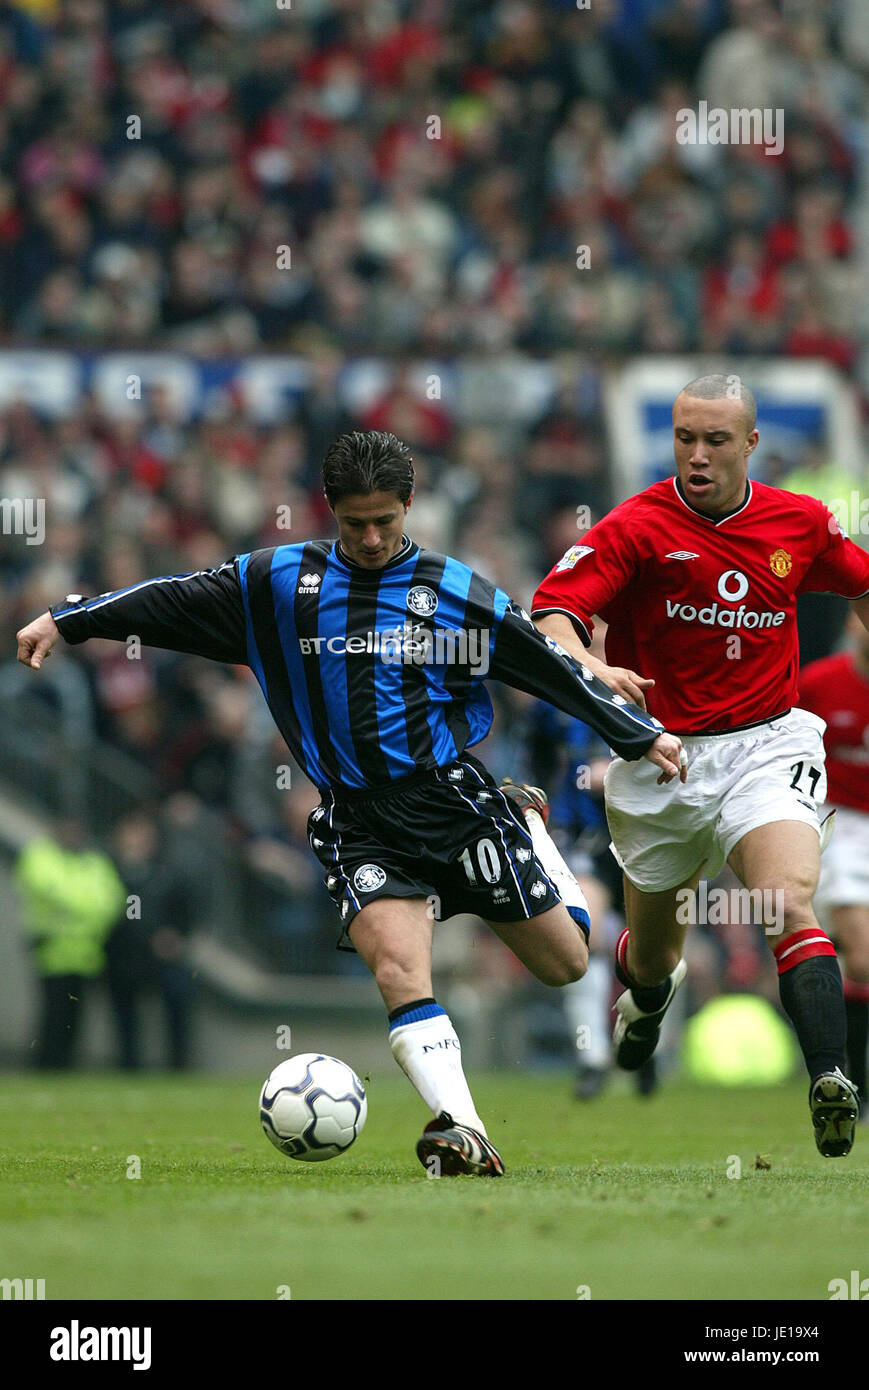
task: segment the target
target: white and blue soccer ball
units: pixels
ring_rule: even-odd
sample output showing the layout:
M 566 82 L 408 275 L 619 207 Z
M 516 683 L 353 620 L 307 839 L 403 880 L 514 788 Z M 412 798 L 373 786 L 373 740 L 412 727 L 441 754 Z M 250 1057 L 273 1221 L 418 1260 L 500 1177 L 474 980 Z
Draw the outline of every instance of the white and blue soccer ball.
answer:
M 290 1158 L 315 1162 L 333 1158 L 351 1146 L 363 1129 L 367 1115 L 367 1098 L 362 1082 L 352 1069 L 339 1059 L 318 1053 L 298 1054 L 282 1062 L 271 1072 L 262 1089 L 259 1102 L 260 1119 L 266 1136 L 280 1151 Z

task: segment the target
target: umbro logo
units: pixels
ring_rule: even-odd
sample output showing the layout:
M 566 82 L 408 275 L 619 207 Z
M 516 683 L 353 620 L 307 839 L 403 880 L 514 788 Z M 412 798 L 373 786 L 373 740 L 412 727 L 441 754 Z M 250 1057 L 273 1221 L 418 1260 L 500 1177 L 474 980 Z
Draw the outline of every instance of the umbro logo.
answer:
M 678 560 L 692 560 L 700 557 L 695 553 L 687 551 L 677 551 L 668 553 L 664 558 L 670 558 Z

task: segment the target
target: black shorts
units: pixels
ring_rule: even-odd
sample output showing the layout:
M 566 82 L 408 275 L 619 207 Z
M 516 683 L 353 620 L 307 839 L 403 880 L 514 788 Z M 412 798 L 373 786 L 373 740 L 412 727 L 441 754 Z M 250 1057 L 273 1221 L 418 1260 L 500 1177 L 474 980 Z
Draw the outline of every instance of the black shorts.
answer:
M 381 897 L 426 897 L 434 920 L 442 920 L 459 913 L 472 913 L 491 921 L 509 923 L 538 916 L 562 901 L 533 849 L 532 839 L 522 816 L 479 761 L 467 754 L 448 766 L 406 779 L 398 788 L 337 801 L 330 792 L 308 818 L 308 839 L 324 870 L 324 881 L 341 919 L 342 931 L 338 949 L 354 950 L 346 931 L 361 908 Z

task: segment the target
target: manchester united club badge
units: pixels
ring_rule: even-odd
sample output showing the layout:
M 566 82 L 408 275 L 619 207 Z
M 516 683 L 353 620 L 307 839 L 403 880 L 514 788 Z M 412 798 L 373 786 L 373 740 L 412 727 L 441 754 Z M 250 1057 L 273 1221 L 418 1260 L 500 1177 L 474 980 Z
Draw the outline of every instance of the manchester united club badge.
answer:
M 787 551 L 782 548 L 778 548 L 772 552 L 769 558 L 770 567 L 775 575 L 780 578 L 784 578 L 790 573 L 793 561 L 791 556 Z

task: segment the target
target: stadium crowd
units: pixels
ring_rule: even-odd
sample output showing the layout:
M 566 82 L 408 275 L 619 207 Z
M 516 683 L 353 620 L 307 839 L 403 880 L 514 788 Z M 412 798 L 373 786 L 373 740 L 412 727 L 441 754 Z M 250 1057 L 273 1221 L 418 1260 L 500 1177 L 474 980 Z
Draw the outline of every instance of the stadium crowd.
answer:
M 169 349 L 216 361 L 261 351 L 295 354 L 307 361 L 310 377 L 291 418 L 263 427 L 238 392 L 227 391 L 192 422 L 180 418 L 167 391 L 147 391 L 138 410 L 114 417 L 91 395 L 59 419 L 16 400 L 0 411 L 0 494 L 45 498 L 50 521 L 41 547 L 0 536 L 0 610 L 7 633 L 69 590 L 99 594 L 152 575 L 205 568 L 236 552 L 332 532 L 317 476 L 325 446 L 345 428 L 388 428 L 411 444 L 421 483 L 410 530 L 417 540 L 454 552 L 526 603 L 540 577 L 575 538 L 577 497 L 599 516 L 613 501 L 601 399 L 600 359 L 631 353 L 709 352 L 823 358 L 847 374 L 867 397 L 859 228 L 865 217 L 865 154 L 869 44 L 859 0 L 596 0 L 586 9 L 569 0 L 385 0 L 361 7 L 352 0 L 112 0 L 0 0 L 0 347 Z M 305 815 L 317 798 L 300 777 L 281 790 L 275 772 L 285 762 L 250 674 L 148 650 L 133 662 L 116 645 L 93 642 L 67 656 L 85 671 L 99 737 L 156 771 L 162 793 L 190 792 L 226 817 L 268 896 L 265 911 L 281 944 L 299 924 L 287 901 L 315 901 L 319 934 L 329 910 L 305 842 Z M 421 394 L 407 364 L 470 355 L 492 364 L 512 352 L 555 359 L 561 384 L 523 426 L 462 399 Z M 678 112 L 703 99 L 711 106 L 784 109 L 787 135 L 779 155 L 754 146 L 677 143 Z M 359 418 L 340 386 L 348 357 L 390 358 L 391 382 Z M 496 773 L 513 772 L 515 740 L 530 712 L 523 698 L 491 687 L 506 717 L 485 756 Z M 734 933 L 726 970 L 732 984 L 761 969 L 762 954 Z
M 728 349 L 819 356 L 849 368 L 858 354 L 859 273 L 852 213 L 863 144 L 869 47 L 857 0 L 617 0 L 477 3 L 315 0 L 293 9 L 268 0 L 20 0 L 0 5 L 2 333 L 14 342 L 166 345 L 208 356 L 330 342 L 345 351 L 396 354 L 586 347 L 601 352 Z M 678 113 L 702 99 L 711 107 L 769 108 L 785 112 L 787 137 L 777 155 L 757 145 L 680 144 L 674 137 Z M 578 246 L 588 246 L 591 275 L 576 275 Z

